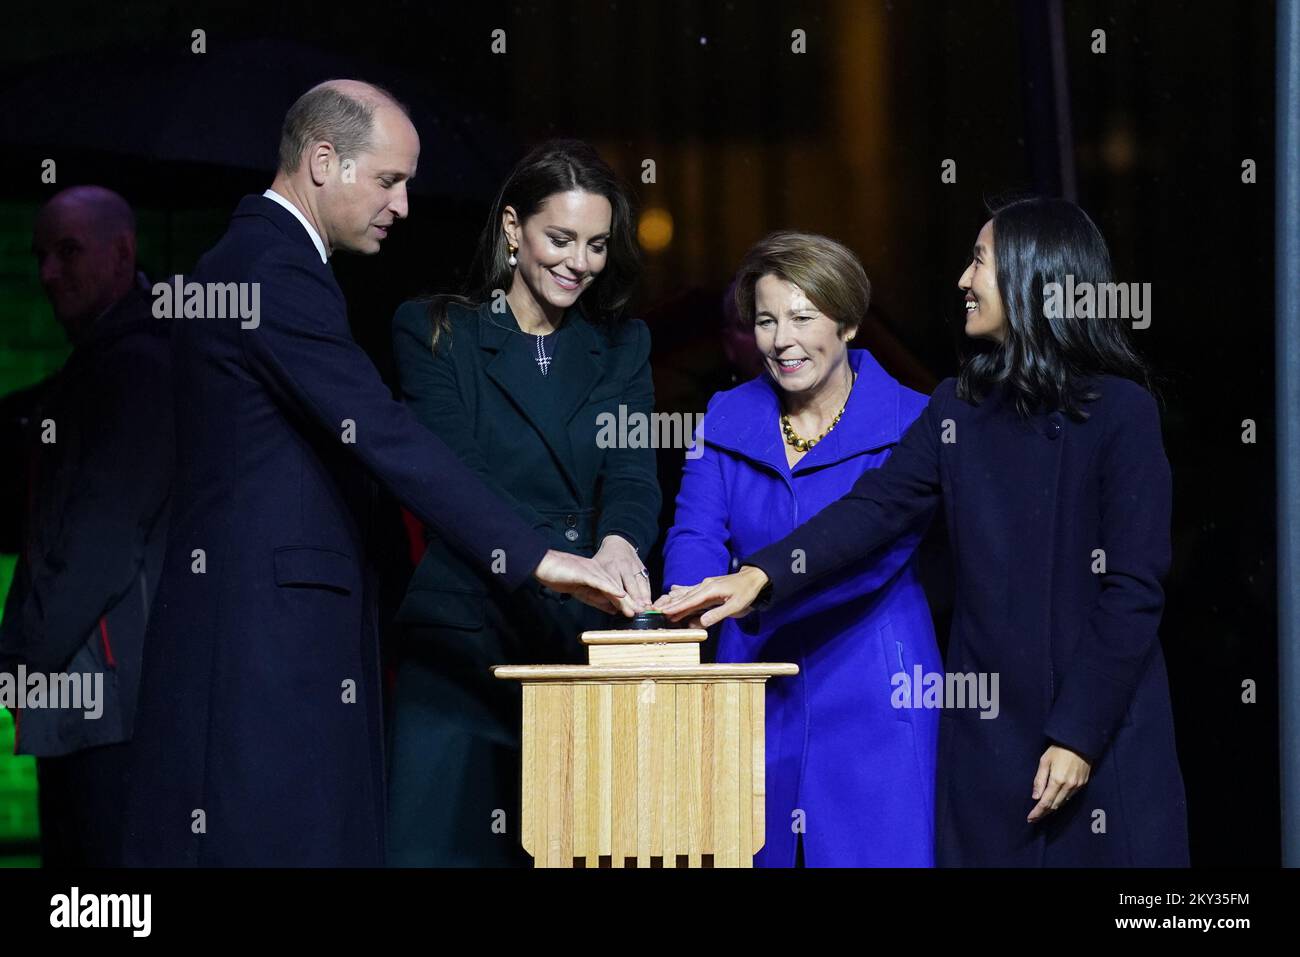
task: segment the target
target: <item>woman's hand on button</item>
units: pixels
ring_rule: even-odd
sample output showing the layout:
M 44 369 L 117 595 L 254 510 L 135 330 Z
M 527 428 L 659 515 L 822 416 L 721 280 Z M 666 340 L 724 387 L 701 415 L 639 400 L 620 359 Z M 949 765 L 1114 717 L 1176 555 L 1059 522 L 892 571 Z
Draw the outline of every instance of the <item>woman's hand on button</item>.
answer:
M 741 617 L 748 613 L 769 580 L 765 572 L 754 566 L 742 566 L 738 572 L 730 575 L 706 578 L 697 585 L 686 588 L 675 585 L 667 596 L 661 596 L 654 606 L 674 622 L 686 617 L 693 627 L 707 628 L 727 617 Z
M 617 535 L 607 535 L 593 558 L 609 575 L 622 584 L 638 611 L 650 606 L 651 598 L 650 580 L 636 549 L 625 539 Z
M 654 602 L 652 607 L 657 610 L 661 609 L 677 598 L 683 596 L 686 592 L 690 591 L 693 586 L 686 586 L 678 584 L 671 585 L 670 592 L 664 594 Z
M 570 594 L 587 604 L 607 612 L 632 617 L 640 608 L 619 581 L 600 564 L 591 559 L 553 549 L 546 552 L 533 574 L 540 584 L 562 594 Z

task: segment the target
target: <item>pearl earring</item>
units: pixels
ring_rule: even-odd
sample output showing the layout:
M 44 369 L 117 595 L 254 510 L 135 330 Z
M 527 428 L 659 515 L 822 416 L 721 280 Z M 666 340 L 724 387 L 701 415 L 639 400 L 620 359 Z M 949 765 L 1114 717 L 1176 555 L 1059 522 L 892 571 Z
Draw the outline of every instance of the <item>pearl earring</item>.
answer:
M 518 247 L 513 244 L 508 245 L 509 252 L 508 263 L 511 268 L 517 267 L 517 258 L 515 254 Z

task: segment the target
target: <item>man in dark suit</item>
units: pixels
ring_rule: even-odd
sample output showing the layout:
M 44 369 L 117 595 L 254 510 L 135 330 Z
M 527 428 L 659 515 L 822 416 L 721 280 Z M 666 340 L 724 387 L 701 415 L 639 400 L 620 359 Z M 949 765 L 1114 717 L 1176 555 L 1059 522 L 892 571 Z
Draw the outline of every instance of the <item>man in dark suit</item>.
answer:
M 25 479 L 23 542 L 0 633 L 0 669 L 13 674 L 65 675 L 100 688 L 91 706 L 49 701 L 15 711 L 18 753 L 37 757 L 42 857 L 47 868 L 120 865 L 130 745 L 144 634 L 164 552 L 174 446 L 167 321 L 152 317 L 147 287 L 137 271 L 134 215 L 122 196 L 100 187 L 78 186 L 59 192 L 39 212 L 33 239 L 41 283 L 74 349 L 66 363 L 40 390 L 23 432 L 24 454 L 15 458 L 14 469 Z
M 355 81 L 335 80 L 304 93 L 285 116 L 279 170 L 268 193 L 241 200 L 228 231 L 187 279 L 208 297 L 173 323 L 178 449 L 174 520 L 145 662 L 128 828 L 127 863 L 139 865 L 379 866 L 384 860 L 383 768 L 375 577 L 367 549 L 372 532 L 373 477 L 471 562 L 513 589 L 532 576 L 552 589 L 630 614 L 636 609 L 620 585 L 590 560 L 552 550 L 393 397 L 349 332 L 345 303 L 327 260 L 338 249 L 374 254 L 394 222 L 407 216 L 406 182 L 415 174 L 420 141 L 404 110 L 386 91 Z M 207 313 L 222 294 L 239 301 L 238 318 L 215 318 Z

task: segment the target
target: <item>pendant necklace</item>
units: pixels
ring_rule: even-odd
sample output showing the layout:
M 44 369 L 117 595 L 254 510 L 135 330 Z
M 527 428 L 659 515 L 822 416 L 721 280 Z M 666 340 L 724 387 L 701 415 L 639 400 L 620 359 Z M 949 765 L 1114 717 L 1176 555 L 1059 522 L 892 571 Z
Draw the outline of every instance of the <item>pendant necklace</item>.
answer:
M 549 337 L 542 335 L 536 335 L 536 352 L 535 359 L 541 372 L 544 376 L 548 374 L 549 366 L 552 361 L 552 356 L 547 354 L 545 340 Z

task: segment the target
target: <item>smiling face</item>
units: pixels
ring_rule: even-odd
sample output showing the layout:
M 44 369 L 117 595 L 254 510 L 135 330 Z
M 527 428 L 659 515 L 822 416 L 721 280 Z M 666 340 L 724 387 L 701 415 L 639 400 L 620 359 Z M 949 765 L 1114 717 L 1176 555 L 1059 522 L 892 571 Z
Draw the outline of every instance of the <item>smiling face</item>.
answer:
M 330 252 L 344 250 L 364 254 L 377 253 L 393 222 L 408 215 L 407 182 L 415 175 L 419 152 L 419 138 L 412 124 L 400 110 L 385 104 L 375 109 L 369 148 L 354 157 L 355 167 L 345 180 L 340 157 L 329 148 L 317 146 L 310 157 L 313 177 L 321 181 L 323 188 L 319 206 L 324 239 Z
M 857 329 L 847 325 L 842 331 L 835 320 L 818 309 L 796 284 L 767 273 L 758 279 L 754 288 L 755 321 L 754 326 L 755 344 L 772 379 L 786 392 L 812 395 L 829 385 L 833 388 L 842 388 L 848 356 L 848 343 Z
M 972 262 L 958 280 L 958 286 L 965 294 L 965 332 L 967 336 L 1001 342 L 1006 338 L 1007 322 L 1002 299 L 997 284 L 993 229 L 993 224 L 991 219 L 982 228 L 975 243 Z
M 521 223 L 513 206 L 505 206 L 502 217 L 502 224 L 508 241 L 516 247 L 517 263 L 511 293 L 518 294 L 523 287 L 539 306 L 560 314 L 575 303 L 606 265 L 612 218 L 612 206 L 604 196 L 576 189 L 548 196 L 531 217 Z

